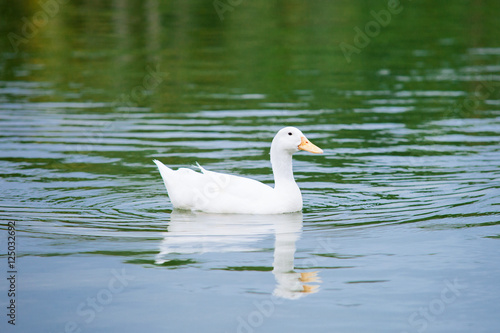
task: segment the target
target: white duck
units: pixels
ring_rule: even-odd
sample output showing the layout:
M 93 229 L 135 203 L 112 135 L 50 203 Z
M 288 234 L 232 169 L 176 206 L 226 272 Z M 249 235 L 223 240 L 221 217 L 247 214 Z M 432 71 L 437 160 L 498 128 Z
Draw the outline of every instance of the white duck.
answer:
M 300 211 L 303 205 L 301 192 L 294 179 L 292 165 L 292 154 L 300 150 L 304 150 L 313 153 L 324 153 L 321 149 L 310 142 L 299 129 L 292 127 L 285 127 L 278 132 L 272 141 L 270 155 L 275 184 L 274 188 L 255 180 L 238 176 L 209 171 L 199 166 L 201 173 L 185 168 L 181 168 L 175 171 L 169 168 L 159 161 L 154 160 L 159 170 L 174 208 L 212 213 L 261 214 L 276 214 Z

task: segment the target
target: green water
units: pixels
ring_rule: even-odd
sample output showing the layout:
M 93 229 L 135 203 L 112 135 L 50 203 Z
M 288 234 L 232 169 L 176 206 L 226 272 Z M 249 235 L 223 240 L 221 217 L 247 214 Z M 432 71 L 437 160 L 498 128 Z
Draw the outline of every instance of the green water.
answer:
M 2 332 L 351 332 L 494 332 L 498 331 L 500 234 L 500 4 L 496 1 L 243 1 L 108 1 L 50 1 L 0 2 L 0 265 L 3 273 L 0 294 Z M 200 164 L 210 170 L 246 176 L 272 185 L 273 180 L 269 159 L 269 145 L 276 131 L 287 125 L 298 127 L 325 152 L 322 156 L 299 152 L 294 157 L 294 173 L 305 199 L 303 213 L 274 216 L 225 216 L 173 212 L 153 158 L 175 168 Z M 16 297 L 8 297 L 8 222 L 16 221 Z M 6 307 L 13 298 L 16 303 L 16 326 L 9 324 Z

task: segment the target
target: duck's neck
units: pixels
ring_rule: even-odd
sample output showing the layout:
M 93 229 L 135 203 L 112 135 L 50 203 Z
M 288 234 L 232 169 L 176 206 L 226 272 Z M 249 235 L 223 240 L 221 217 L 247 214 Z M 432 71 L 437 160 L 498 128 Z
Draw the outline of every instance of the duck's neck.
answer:
M 293 173 L 292 160 L 292 155 L 288 152 L 281 150 L 271 148 L 271 160 L 272 168 L 274 176 L 275 184 L 275 189 L 284 188 L 291 186 L 296 186 L 296 185 Z

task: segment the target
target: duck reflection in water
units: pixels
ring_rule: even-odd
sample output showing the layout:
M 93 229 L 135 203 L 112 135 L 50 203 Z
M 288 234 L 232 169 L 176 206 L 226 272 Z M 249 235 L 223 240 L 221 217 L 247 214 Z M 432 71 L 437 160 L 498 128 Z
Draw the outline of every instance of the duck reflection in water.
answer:
M 301 237 L 303 216 L 301 212 L 295 213 L 272 215 L 243 215 L 209 214 L 178 211 L 174 210 L 171 215 L 168 231 L 163 234 L 164 238 L 160 245 L 160 250 L 155 259 L 156 264 L 162 264 L 172 259 L 174 254 L 192 254 L 232 252 L 253 252 L 262 250 L 258 243 L 274 233 L 275 241 L 273 267 L 273 274 L 277 283 L 273 293 L 277 297 L 289 299 L 296 299 L 319 290 L 319 284 L 309 284 L 321 282 L 316 272 L 305 272 L 299 273 L 294 271 L 294 257 L 296 249 L 296 241 Z

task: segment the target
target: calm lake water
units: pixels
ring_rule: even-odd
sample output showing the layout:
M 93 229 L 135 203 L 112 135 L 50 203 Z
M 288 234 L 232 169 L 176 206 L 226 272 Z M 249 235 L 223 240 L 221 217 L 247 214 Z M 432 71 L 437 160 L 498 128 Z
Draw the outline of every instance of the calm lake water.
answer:
M 497 332 L 500 291 L 500 24 L 498 1 L 385 1 L 112 1 L 46 1 L 2 2 L 0 6 L 0 258 L 2 270 L 0 328 L 5 332 Z M 294 157 L 295 176 L 304 196 L 303 213 L 268 216 L 209 215 L 173 211 L 153 158 L 175 168 L 200 164 L 209 170 L 247 176 L 272 185 L 269 146 L 276 131 L 287 125 L 298 127 L 325 152 L 322 156 L 299 152 Z M 16 222 L 15 297 L 8 296 L 8 222 Z M 8 323 L 8 306 L 13 298 L 16 305 L 15 327 Z

